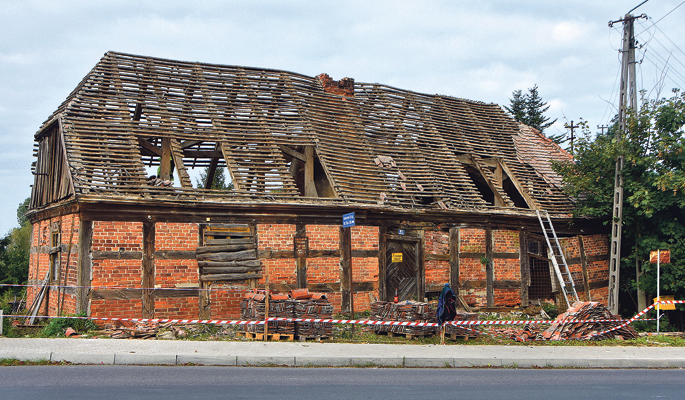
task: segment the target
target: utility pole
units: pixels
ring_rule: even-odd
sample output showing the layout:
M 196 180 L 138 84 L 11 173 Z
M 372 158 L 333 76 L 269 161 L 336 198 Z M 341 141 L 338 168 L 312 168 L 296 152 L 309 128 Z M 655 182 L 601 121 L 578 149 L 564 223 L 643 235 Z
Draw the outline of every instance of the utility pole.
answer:
M 575 136 L 574 135 L 574 129 L 578 128 L 581 126 L 579 125 L 574 125 L 573 121 L 572 119 L 570 125 L 568 124 L 563 125 L 566 129 L 570 129 L 570 148 L 572 156 L 574 152 L 574 148 L 573 145 Z
M 606 125 L 597 125 L 597 128 L 600 129 L 602 135 L 605 132 L 603 131 L 609 127 Z
M 635 54 L 634 19 L 647 17 L 643 14 L 636 17 L 628 13 L 623 19 L 608 22 L 611 28 L 614 23 L 623 22 L 623 30 L 622 57 L 619 112 L 619 128 L 616 132 L 616 142 L 619 148 L 619 155 L 616 160 L 612 223 L 612 234 L 610 254 L 609 277 L 609 290 L 608 309 L 614 314 L 618 314 L 618 306 L 621 248 L 621 244 L 623 209 L 623 179 L 622 172 L 624 164 L 624 157 L 621 149 L 624 138 L 627 134 L 627 118 L 630 111 L 637 112 L 637 96 L 635 76 Z

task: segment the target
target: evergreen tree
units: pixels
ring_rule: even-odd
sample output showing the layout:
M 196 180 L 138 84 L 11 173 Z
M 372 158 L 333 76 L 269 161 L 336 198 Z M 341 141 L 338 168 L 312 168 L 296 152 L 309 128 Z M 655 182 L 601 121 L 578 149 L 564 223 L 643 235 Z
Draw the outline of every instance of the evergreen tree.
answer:
M 233 190 L 234 186 L 233 182 L 225 183 L 225 177 L 224 168 L 217 168 L 215 171 L 214 178 L 210 189 L 223 190 Z M 200 173 L 200 177 L 196 181 L 196 188 L 204 188 L 205 182 L 209 171 L 209 167 L 207 167 L 202 171 Z
M 512 99 L 510 99 L 511 103 L 511 107 L 503 107 L 513 116 L 515 120 L 521 122 L 526 120 L 526 104 L 527 106 L 526 95 L 522 95 L 522 90 L 515 90 L 512 94 Z
M 526 98 L 526 105 L 525 103 L 527 121 L 527 125 L 531 126 L 537 129 L 544 134 L 544 130 L 556 122 L 557 118 L 548 123 L 550 118 L 543 115 L 551 107 L 539 96 L 537 84 L 530 88 Z
M 538 92 L 538 87 L 536 83 L 533 87 L 528 89 L 528 93 L 522 95 L 522 90 L 516 90 L 512 93 L 512 97 L 510 107 L 504 107 L 512 116 L 515 120 L 532 127 L 543 133 L 545 129 L 555 123 L 557 119 L 551 121 L 544 114 L 550 107 L 547 103 L 543 101 Z

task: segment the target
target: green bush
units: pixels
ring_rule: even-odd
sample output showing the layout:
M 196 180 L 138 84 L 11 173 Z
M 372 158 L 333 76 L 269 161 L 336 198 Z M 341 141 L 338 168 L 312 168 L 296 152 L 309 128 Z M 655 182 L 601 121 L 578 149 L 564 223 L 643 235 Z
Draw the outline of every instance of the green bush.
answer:
M 55 318 L 50 320 L 40 333 L 39 337 L 57 337 L 64 336 L 66 329 L 70 327 L 80 334 L 87 332 L 92 329 L 96 329 L 96 326 L 92 320 L 86 319 L 58 318 Z M 86 317 L 85 312 L 80 314 L 72 315 L 78 317 Z
M 540 305 L 550 318 L 555 319 L 559 314 L 558 306 L 552 303 L 545 302 Z

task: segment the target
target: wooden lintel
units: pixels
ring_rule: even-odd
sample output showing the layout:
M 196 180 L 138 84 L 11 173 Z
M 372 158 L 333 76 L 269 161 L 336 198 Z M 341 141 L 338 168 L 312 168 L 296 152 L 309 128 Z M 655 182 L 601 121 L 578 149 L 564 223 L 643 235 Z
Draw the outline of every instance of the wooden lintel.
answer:
M 137 289 L 93 289 L 91 292 L 91 298 L 94 300 L 122 300 L 143 299 L 143 289 Z M 198 297 L 199 289 L 195 288 L 180 289 L 169 288 L 165 289 L 154 289 L 153 292 L 156 299 L 165 298 L 179 298 Z
M 515 280 L 495 280 L 492 284 L 492 289 L 516 290 L 516 291 L 520 290 L 521 281 Z M 469 281 L 462 281 L 459 288 L 464 290 L 473 289 L 485 289 L 489 286 L 487 280 L 473 280 Z

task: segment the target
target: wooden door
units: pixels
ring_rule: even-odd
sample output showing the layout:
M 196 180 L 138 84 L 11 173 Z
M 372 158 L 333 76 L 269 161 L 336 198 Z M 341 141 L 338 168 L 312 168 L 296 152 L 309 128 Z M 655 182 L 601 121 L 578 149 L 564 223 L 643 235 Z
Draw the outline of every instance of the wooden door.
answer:
M 392 301 L 395 294 L 395 288 L 398 292 L 399 301 L 410 300 L 414 300 L 423 301 L 422 288 L 422 273 L 418 256 L 419 252 L 418 250 L 419 242 L 399 241 L 388 240 L 386 243 L 386 301 Z

